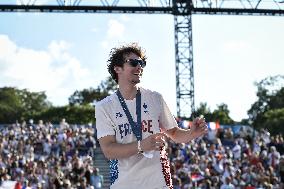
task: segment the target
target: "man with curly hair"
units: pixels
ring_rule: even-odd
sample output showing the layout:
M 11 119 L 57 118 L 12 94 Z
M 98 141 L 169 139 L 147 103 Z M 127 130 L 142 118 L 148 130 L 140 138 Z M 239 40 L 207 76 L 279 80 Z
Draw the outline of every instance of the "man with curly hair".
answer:
M 146 59 L 145 51 L 136 43 L 131 43 L 111 50 L 108 62 L 108 70 L 113 79 L 117 82 L 119 89 L 113 94 L 107 97 L 96 104 L 96 119 L 97 135 L 104 154 L 111 161 L 111 189 L 158 189 L 173 188 L 170 172 L 170 166 L 165 148 L 165 143 L 167 136 L 177 143 L 186 143 L 196 138 L 201 136 L 207 132 L 207 127 L 204 118 L 197 118 L 193 121 L 193 125 L 190 130 L 187 130 L 179 128 L 174 118 L 160 93 L 146 89 L 139 86 L 143 72 L 146 66 Z

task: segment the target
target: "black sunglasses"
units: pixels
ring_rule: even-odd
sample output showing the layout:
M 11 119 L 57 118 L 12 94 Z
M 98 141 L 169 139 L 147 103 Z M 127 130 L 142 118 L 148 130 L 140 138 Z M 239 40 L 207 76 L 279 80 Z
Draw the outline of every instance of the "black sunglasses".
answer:
M 129 59 L 124 62 L 128 63 L 127 62 L 133 67 L 135 67 L 139 64 L 143 69 L 146 65 L 146 62 L 140 59 Z

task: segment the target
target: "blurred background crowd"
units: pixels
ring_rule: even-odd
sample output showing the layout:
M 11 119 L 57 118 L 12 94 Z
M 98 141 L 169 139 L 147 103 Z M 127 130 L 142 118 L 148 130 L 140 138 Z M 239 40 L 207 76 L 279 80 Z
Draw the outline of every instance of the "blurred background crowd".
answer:
M 10 188 L 21 189 L 58 189 L 64 188 L 92 189 L 103 188 L 104 178 L 99 169 L 94 163 L 96 157 L 95 149 L 99 147 L 96 137 L 95 127 L 92 125 L 69 125 L 63 118 L 59 125 L 53 125 L 48 122 L 44 124 L 41 120 L 38 124 L 33 124 L 33 122 L 9 125 L 1 128 L 0 137 L 0 188 L 10 182 Z M 284 144 L 282 135 L 271 136 L 269 132 L 263 129 L 258 132 L 252 132 L 244 127 L 235 132 L 229 127 L 221 127 L 214 129 L 209 129 L 208 135 L 197 139 L 187 144 L 176 144 L 171 141 L 168 142 L 167 149 L 169 153 L 174 189 L 187 189 L 191 188 L 202 189 L 234 189 L 280 189 L 284 188 Z
M 172 173 L 173 177 L 174 189 L 196 188 L 205 189 L 213 188 L 230 189 L 283 189 L 284 175 L 284 149 L 283 136 L 280 135 L 272 136 L 265 130 L 255 133 L 249 132 L 242 127 L 238 133 L 234 133 L 231 128 L 221 128 L 214 130 L 209 130 L 208 135 L 202 138 L 192 141 L 188 144 L 177 144 L 170 142 L 169 147 Z
M 96 148 L 96 141 L 94 137 L 94 128 L 90 125 L 70 125 L 63 119 L 59 125 L 55 126 L 50 123 L 45 124 L 41 121 L 37 124 L 33 124 L 31 120 L 29 124 L 24 123 L 20 124 L 14 124 L 1 128 L 0 137 L 0 183 L 3 187 L 8 184 L 7 188 L 14 186 L 13 188 L 18 189 L 26 188 L 27 189 L 41 188 L 45 189 L 60 188 L 77 188 L 81 189 L 102 188 L 103 176 L 99 174 L 99 169 L 95 167 L 93 158 L 95 157 L 94 151 Z

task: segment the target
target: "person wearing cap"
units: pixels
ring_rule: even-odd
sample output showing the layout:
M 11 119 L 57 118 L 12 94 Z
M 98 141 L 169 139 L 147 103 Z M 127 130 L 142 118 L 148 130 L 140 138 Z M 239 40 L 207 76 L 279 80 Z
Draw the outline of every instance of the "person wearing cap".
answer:
M 186 143 L 207 133 L 207 127 L 204 118 L 197 118 L 193 120 L 193 126 L 189 129 L 183 129 L 179 128 L 165 101 L 160 93 L 144 88 L 139 85 L 144 71 L 146 68 L 146 59 L 145 50 L 140 47 L 136 42 L 111 49 L 110 56 L 108 62 L 108 70 L 111 76 L 119 86 L 118 90 L 113 94 L 98 102 L 95 106 L 97 135 L 103 152 L 106 157 L 111 160 L 111 189 L 134 189 L 169 188 L 173 188 L 170 170 L 170 166 L 164 146 L 167 137 L 178 143 Z

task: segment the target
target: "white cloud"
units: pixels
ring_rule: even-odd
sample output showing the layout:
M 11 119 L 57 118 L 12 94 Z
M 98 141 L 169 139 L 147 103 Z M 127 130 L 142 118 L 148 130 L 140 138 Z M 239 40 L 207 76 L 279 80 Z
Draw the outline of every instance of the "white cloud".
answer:
M 93 27 L 91 30 L 91 32 L 98 32 L 100 30 L 96 27 Z
M 124 14 L 123 13 L 120 17 L 121 20 L 125 22 L 131 21 L 132 19 L 128 16 Z
M 11 56 L 16 50 L 17 47 L 16 46 L 13 42 L 9 40 L 8 36 L 4 35 L 0 35 L 0 59 L 4 59 L 4 60 Z
M 115 44 L 116 44 L 121 41 L 123 41 L 125 31 L 125 27 L 122 23 L 117 20 L 114 19 L 110 19 L 108 22 L 107 34 L 105 38 L 101 43 L 102 48 L 104 49 L 108 49 Z
M 67 51 L 71 46 L 72 45 L 64 41 L 53 41 L 49 44 L 48 49 L 49 51 L 51 56 L 57 60 L 63 58 L 64 60 L 64 56 L 66 58 L 68 52 Z
M 223 46 L 223 50 L 227 52 L 242 52 L 251 50 L 251 46 L 247 41 L 239 40 L 229 40 L 231 41 L 227 41 Z
M 106 41 L 102 41 L 101 44 L 101 46 L 105 49 L 109 48 L 109 44 L 108 41 L 104 40 Z
M 112 19 L 110 21 L 109 19 L 108 26 L 107 37 L 110 38 L 121 38 L 123 36 L 125 29 L 124 25 L 120 22 L 116 20 Z
M 87 88 L 91 86 L 94 81 L 88 69 L 82 67 L 80 61 L 71 55 L 67 50 L 72 46 L 65 41 L 52 41 L 47 48 L 47 50 L 36 50 L 18 46 L 5 35 L 0 35 L 0 64 L 1 68 L 0 72 L 1 76 L 0 81 L 1 85 L 0 87 L 7 86 L 14 86 L 20 88 L 26 88 L 32 91 L 45 91 L 49 99 L 55 104 L 61 105 L 67 103 L 67 98 L 77 89 Z

